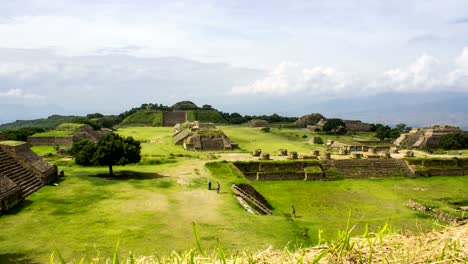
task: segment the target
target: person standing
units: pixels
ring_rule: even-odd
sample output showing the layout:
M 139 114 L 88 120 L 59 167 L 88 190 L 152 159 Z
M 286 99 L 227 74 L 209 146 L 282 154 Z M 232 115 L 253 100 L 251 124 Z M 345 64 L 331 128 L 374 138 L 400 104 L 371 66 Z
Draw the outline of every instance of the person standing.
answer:
M 208 181 L 208 190 L 211 190 L 211 184 L 212 186 L 211 178 L 209 178 Z
M 291 204 L 291 209 L 292 215 L 295 219 L 296 217 L 296 211 L 294 206 L 292 205 Z
M 219 195 L 220 191 L 220 184 L 217 180 L 216 185 L 216 191 Z

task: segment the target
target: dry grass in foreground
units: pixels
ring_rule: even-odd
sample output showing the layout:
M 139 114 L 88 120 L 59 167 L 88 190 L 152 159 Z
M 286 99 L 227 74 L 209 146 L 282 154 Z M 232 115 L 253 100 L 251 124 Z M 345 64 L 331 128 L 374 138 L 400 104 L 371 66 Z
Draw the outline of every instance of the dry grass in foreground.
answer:
M 322 242 L 320 246 L 292 251 L 287 249 L 281 250 L 268 249 L 256 253 L 244 252 L 233 254 L 227 254 L 221 246 L 208 255 L 199 243 L 198 248 L 182 252 L 174 252 L 167 257 L 149 256 L 137 256 L 131 252 L 127 258 L 121 258 L 115 253 L 112 259 L 108 258 L 96 257 L 87 260 L 71 261 L 77 263 L 120 263 L 137 264 L 170 263 L 256 263 L 260 264 L 275 263 L 397 263 L 468 263 L 468 225 L 447 228 L 441 231 L 436 231 L 415 235 L 390 234 L 387 224 L 376 234 L 365 234 L 361 237 L 349 237 L 353 227 L 339 232 L 339 239 L 331 242 Z M 59 254 L 54 252 L 51 256 L 50 263 L 55 263 L 57 259 L 59 263 L 68 263 Z M 196 227 L 194 227 L 195 237 L 197 237 Z

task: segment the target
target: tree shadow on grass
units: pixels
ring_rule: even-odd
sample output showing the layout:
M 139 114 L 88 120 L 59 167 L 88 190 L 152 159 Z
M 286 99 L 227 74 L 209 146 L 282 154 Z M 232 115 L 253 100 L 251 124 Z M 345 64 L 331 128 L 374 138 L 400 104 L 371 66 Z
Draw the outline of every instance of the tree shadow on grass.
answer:
M 103 173 L 91 175 L 89 176 L 92 177 L 101 178 L 111 180 L 148 180 L 162 178 L 167 178 L 168 176 L 161 175 L 157 173 L 148 172 L 128 171 L 120 171 L 115 173 L 114 172 L 114 176 L 111 176 L 107 173 Z
M 16 205 L 12 208 L 8 210 L 9 211 L 3 213 L 3 215 L 15 215 L 19 213 L 23 210 L 29 207 L 34 202 L 30 200 L 25 200 Z M 2 262 L 0 261 L 0 263 L 4 263 Z
M 37 264 L 40 262 L 36 262 L 31 259 L 26 258 L 26 255 L 24 254 L 19 254 L 15 253 L 11 254 L 7 253 L 9 254 L 0 254 L 0 263 L 5 264 L 14 264 L 12 263 L 19 264 Z

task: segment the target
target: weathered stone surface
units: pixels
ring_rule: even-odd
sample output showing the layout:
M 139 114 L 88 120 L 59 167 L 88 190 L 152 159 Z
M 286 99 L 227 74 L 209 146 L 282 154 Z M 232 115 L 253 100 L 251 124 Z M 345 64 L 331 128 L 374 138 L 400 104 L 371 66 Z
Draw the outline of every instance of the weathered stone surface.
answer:
M 363 123 L 362 121 L 358 120 L 343 120 L 343 121 L 345 124 L 346 129 L 349 131 L 358 131 L 369 132 L 371 129 L 371 125 L 367 123 Z
M 4 211 L 9 209 L 43 186 L 44 185 L 57 177 L 57 166 L 52 166 L 33 153 L 29 148 L 29 144 L 25 143 L 15 146 L 0 144 L 0 211 Z
M 230 150 L 238 148 L 238 144 L 233 142 L 219 129 L 217 129 L 213 123 L 204 123 L 195 121 L 193 122 L 187 122 L 183 124 L 178 124 L 174 126 L 174 131 L 173 140 L 175 144 L 182 144 L 186 150 L 194 150 L 198 151 L 209 150 Z
M 260 157 L 260 156 L 262 152 L 262 150 L 261 149 L 257 149 L 253 151 L 252 155 L 256 157 Z
M 291 151 L 289 154 L 289 159 L 298 159 L 298 153 L 294 151 Z
M 163 125 L 167 127 L 171 127 L 174 126 L 179 123 L 185 123 L 187 120 L 187 112 L 185 111 L 176 111 L 168 112 L 170 111 L 167 111 L 163 112 Z
M 308 126 L 309 125 L 315 125 L 322 119 L 324 119 L 324 115 L 323 117 L 320 113 L 315 113 L 311 114 L 305 115 L 298 119 L 295 123 L 296 126 L 304 128 Z
M 287 156 L 288 155 L 288 151 L 285 149 L 281 149 L 278 151 L 278 155 L 281 156 Z
M 269 122 L 265 120 L 259 119 L 253 119 L 249 121 L 248 124 L 249 127 L 269 127 Z
M 445 135 L 459 133 L 464 133 L 460 128 L 451 126 L 443 125 L 437 125 L 427 128 L 414 128 L 408 133 L 403 134 L 398 138 L 394 142 L 395 145 L 407 148 L 424 148 L 426 147 L 437 148 L 439 144 L 441 138 Z

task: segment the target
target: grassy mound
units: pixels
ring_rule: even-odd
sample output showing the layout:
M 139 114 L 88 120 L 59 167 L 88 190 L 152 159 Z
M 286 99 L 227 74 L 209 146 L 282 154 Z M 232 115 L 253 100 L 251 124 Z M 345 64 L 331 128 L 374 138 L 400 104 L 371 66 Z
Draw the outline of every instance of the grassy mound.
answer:
M 163 124 L 163 112 L 159 110 L 141 110 L 134 113 L 123 120 L 121 124 L 123 126 L 139 125 L 158 126 L 162 126 Z
M 194 121 L 196 120 L 202 122 L 224 123 L 228 123 L 226 121 L 217 110 L 192 110 L 187 112 L 187 117 L 188 121 Z

